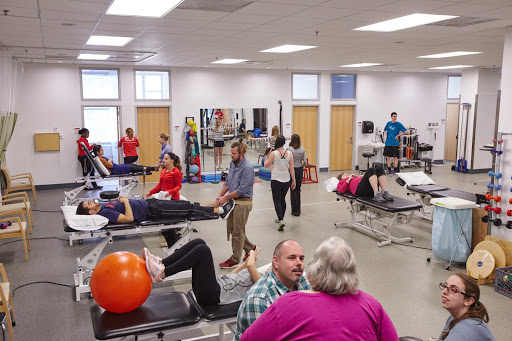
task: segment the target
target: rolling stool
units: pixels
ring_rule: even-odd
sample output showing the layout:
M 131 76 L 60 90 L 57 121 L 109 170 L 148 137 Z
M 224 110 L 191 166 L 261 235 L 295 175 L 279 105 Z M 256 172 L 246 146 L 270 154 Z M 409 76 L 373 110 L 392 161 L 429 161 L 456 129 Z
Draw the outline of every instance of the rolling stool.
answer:
M 425 157 L 420 159 L 423 163 L 424 161 L 424 172 L 428 174 L 432 174 L 432 159 L 430 158 Z
M 365 171 L 369 169 L 370 167 L 370 159 L 375 156 L 375 153 L 364 153 L 361 155 L 365 158 L 367 158 L 367 169 Z M 360 170 L 360 172 L 365 172 L 361 170 Z

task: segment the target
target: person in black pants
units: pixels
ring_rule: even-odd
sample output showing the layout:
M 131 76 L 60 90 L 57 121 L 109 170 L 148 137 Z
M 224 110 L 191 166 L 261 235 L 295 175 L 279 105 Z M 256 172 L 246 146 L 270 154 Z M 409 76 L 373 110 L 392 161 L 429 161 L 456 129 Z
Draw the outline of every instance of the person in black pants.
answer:
M 89 160 L 86 155 L 82 147 L 81 143 L 83 143 L 90 152 L 96 144 L 90 145 L 89 146 L 88 139 L 90 133 L 87 128 L 81 128 L 78 132 L 81 136 L 77 142 L 78 144 L 78 159 L 81 165 L 83 177 L 87 177 L 89 174 L 94 177 L 94 168 Z M 85 190 L 100 189 L 102 188 L 102 186 L 98 186 L 96 182 L 92 182 L 92 187 L 86 187 Z M 86 181 L 84 184 L 88 183 Z
M 146 267 L 154 283 L 163 281 L 167 277 L 171 276 L 179 272 L 192 269 L 192 289 L 198 302 L 204 305 L 227 304 L 242 300 L 246 293 L 255 282 L 261 278 L 263 274 L 259 273 L 255 266 L 258 255 L 261 249 L 256 251 L 251 250 L 248 259 L 227 275 L 216 276 L 211 250 L 202 239 L 194 239 L 175 251 L 174 253 L 164 259 L 159 258 L 151 254 L 147 248 L 143 248 L 143 257 L 146 262 Z
M 301 145 L 300 136 L 297 134 L 293 134 L 288 149 L 293 155 L 293 163 L 296 182 L 296 187 L 290 191 L 291 207 L 291 214 L 295 216 L 300 216 L 301 210 L 301 196 L 300 194 L 304 167 L 307 162 L 306 151 Z
M 388 201 L 394 201 L 394 197 L 387 192 L 386 176 L 383 167 L 372 167 L 367 170 L 363 176 L 350 175 L 343 173 L 338 176 L 339 182 L 337 186 L 337 192 L 342 193 L 350 192 L 356 196 L 373 197 L 374 201 L 382 203 Z

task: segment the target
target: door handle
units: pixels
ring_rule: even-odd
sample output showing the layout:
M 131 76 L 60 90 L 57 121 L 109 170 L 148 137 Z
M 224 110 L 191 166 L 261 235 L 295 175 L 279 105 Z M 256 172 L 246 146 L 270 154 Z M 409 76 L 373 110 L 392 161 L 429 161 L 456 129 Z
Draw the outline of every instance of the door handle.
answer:
M 348 142 L 351 143 L 352 143 L 352 137 L 350 137 Z

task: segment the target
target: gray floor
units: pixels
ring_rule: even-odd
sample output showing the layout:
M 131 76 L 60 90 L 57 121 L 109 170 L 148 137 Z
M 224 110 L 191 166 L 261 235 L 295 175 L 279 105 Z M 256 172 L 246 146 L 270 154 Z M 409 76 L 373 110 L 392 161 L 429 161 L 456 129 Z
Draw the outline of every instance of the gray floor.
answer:
M 321 183 L 337 173 L 321 173 L 319 184 L 303 185 L 302 198 L 303 204 L 301 217 L 292 217 L 287 210 L 285 232 L 278 232 L 274 222 L 275 216 L 268 182 L 256 183 L 254 187 L 254 205 L 247 228 L 249 238 L 262 249 L 259 264 L 270 263 L 274 246 L 283 239 L 294 239 L 302 245 L 308 261 L 317 245 L 323 240 L 333 235 L 342 236 L 352 247 L 357 257 L 362 289 L 376 297 L 381 303 L 394 323 L 399 335 L 414 335 L 424 339 L 439 335 L 448 314 L 441 306 L 441 294 L 437 284 L 456 272 L 465 272 L 464 268 L 452 268 L 448 271 L 438 263 L 426 263 L 425 250 L 398 245 L 378 247 L 376 240 L 347 228 L 334 228 L 334 222 L 348 221 L 347 203 L 336 201 L 336 195 L 325 191 Z M 46 284 L 34 284 L 17 289 L 14 296 L 16 315 L 15 340 L 94 340 L 88 309 L 94 302 L 83 295 L 81 302 L 75 302 L 73 290 L 68 287 Z M 72 286 L 76 257 L 84 257 L 98 241 L 92 240 L 70 247 L 66 240 L 36 238 L 54 237 L 66 239 L 66 233 L 62 230 L 62 213 L 34 212 L 35 226 L 32 236 L 32 246 L 27 263 L 24 259 L 23 247 L 20 242 L 4 244 L 7 240 L 0 241 L 0 262 L 4 263 L 13 289 L 35 281 L 50 281 Z M 495 292 L 492 285 L 481 286 L 482 295 L 481 300 L 488 309 L 491 321 L 489 325 L 497 340 L 509 340 L 512 333 L 509 314 L 512 309 L 512 300 Z M 226 241 L 225 222 L 221 220 L 195 223 L 199 231 L 195 236 L 205 239 L 212 249 L 216 263 L 226 260 L 230 253 L 230 243 Z M 472 185 L 475 180 L 485 179 L 486 175 L 472 175 L 456 173 L 449 170 L 449 165 L 434 167 L 432 178 L 437 182 L 457 189 L 475 192 L 485 191 L 485 183 L 481 182 L 478 186 Z M 103 256 L 115 251 L 124 250 L 139 253 L 146 244 L 155 252 L 162 237 L 154 235 L 142 238 L 136 237 L 119 237 L 105 249 Z M 415 218 L 411 224 L 399 227 L 393 233 L 399 236 L 414 236 L 414 246 L 428 247 L 431 239 L 431 223 Z M 207 184 L 184 184 L 182 192 L 189 200 L 204 202 L 214 200 L 222 185 Z M 63 190 L 38 191 L 38 210 L 58 210 L 63 198 Z M 190 289 L 189 281 L 183 280 L 173 287 L 168 284 L 158 285 L 152 292 Z M 390 192 L 406 198 L 406 191 L 396 184 L 393 177 L 388 177 Z M 199 332 L 181 337 L 200 336 Z M 142 193 L 143 188 L 137 188 L 137 192 Z

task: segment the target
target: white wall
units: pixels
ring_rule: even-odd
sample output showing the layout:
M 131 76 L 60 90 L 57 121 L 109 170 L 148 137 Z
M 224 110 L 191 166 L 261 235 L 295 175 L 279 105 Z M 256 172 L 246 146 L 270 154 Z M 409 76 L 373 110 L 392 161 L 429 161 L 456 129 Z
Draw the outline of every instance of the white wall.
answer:
M 430 143 L 430 132 L 427 127 L 428 122 L 436 122 L 440 124 L 434 144 L 434 159 L 442 159 L 444 152 L 444 120 L 446 113 L 447 75 L 434 73 L 396 73 L 362 72 L 357 75 L 357 101 L 330 101 L 330 71 L 320 72 L 320 99 L 316 101 L 291 101 L 291 70 L 266 70 L 203 68 L 176 68 L 171 70 L 171 101 L 135 101 L 133 67 L 120 67 L 121 101 L 80 101 L 79 67 L 75 65 L 25 64 L 25 71 L 19 102 L 20 117 L 7 153 L 8 164 L 13 173 L 30 171 L 34 174 L 36 184 L 74 183 L 74 177 L 80 174 L 77 158 L 77 136 L 72 128 L 82 127 L 82 105 L 119 105 L 121 109 L 121 128 L 136 127 L 136 106 L 171 106 L 171 146 L 180 157 L 184 151 L 182 133 L 187 115 L 199 119 L 200 108 L 268 108 L 268 127 L 279 124 L 279 100 L 283 101 L 283 134 L 290 137 L 293 105 L 310 105 L 319 107 L 317 164 L 322 168 L 329 168 L 330 142 L 330 105 L 356 105 L 354 131 L 354 166 L 357 158 L 355 153 L 358 145 L 367 143 L 373 136 L 363 135 L 356 122 L 364 120 L 374 121 L 377 127 L 384 127 L 391 112 L 396 111 L 399 119 L 407 128 L 410 124 L 417 128 L 420 135 L 420 142 Z M 33 134 L 37 132 L 51 132 L 55 126 L 62 135 L 60 152 L 34 153 Z

